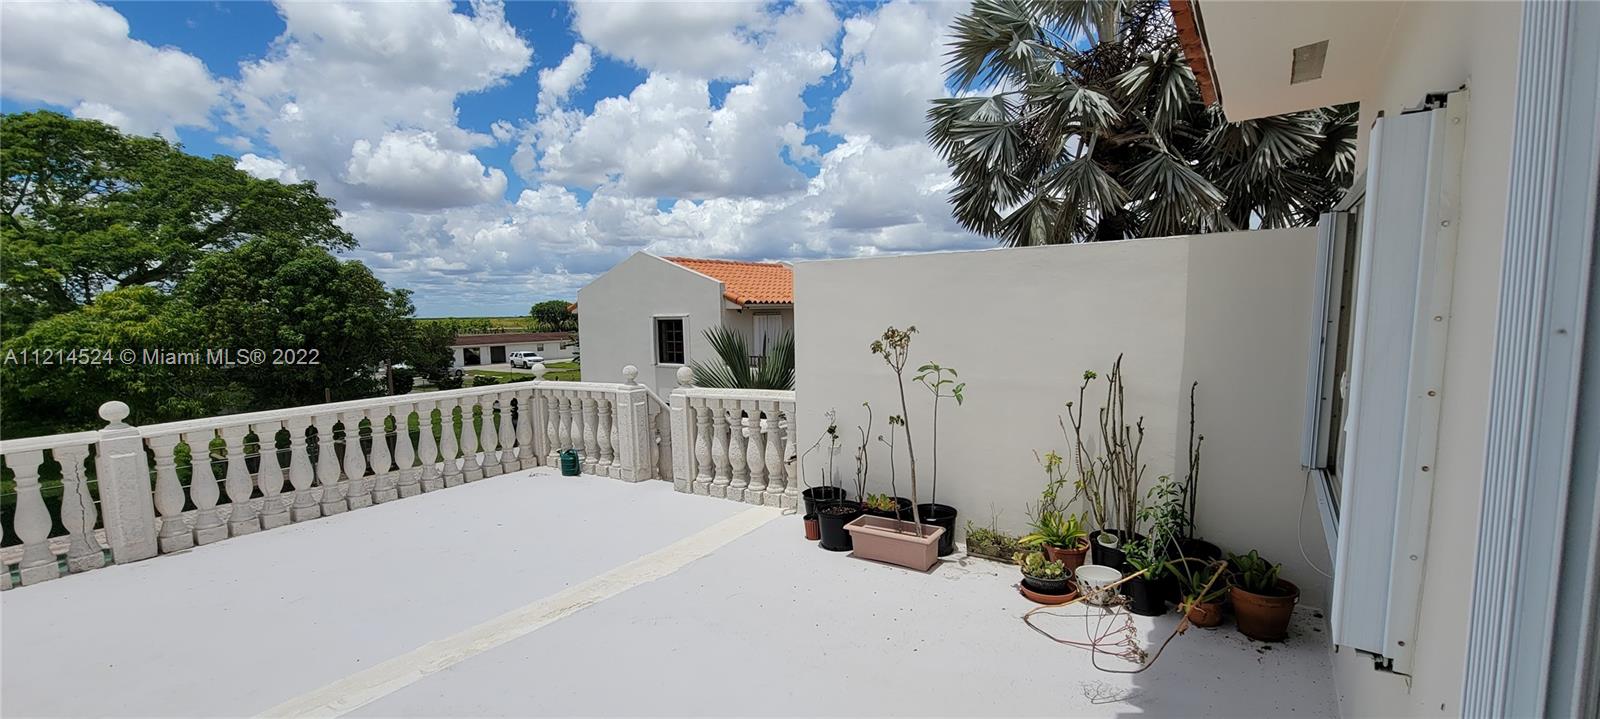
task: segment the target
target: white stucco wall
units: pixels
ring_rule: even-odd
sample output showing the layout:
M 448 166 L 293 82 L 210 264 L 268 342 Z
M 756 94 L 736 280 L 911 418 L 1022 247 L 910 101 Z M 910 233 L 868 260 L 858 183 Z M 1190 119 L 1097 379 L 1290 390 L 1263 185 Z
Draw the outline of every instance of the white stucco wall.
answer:
M 1343 712 L 1348 716 L 1451 716 L 1459 713 L 1483 479 L 1483 444 L 1487 423 L 1515 103 L 1521 6 L 1502 2 L 1462 3 L 1409 2 L 1403 7 L 1393 30 L 1376 88 L 1362 101 L 1363 137 L 1378 111 L 1391 115 L 1416 104 L 1423 93 L 1468 86 L 1471 96 L 1462 172 L 1461 214 L 1437 449 L 1438 482 L 1434 492 L 1412 678 L 1372 671 L 1370 661 L 1350 651 L 1341 652 L 1336 662 Z
M 639 381 L 662 394 L 676 385 L 675 373 L 679 365 L 660 365 L 655 362 L 654 317 L 685 315 L 686 362 L 713 356 L 701 331 L 722 320 L 722 283 L 657 257 L 638 252 L 580 290 L 577 303 L 580 322 L 580 344 L 585 375 L 597 381 L 618 381 L 622 367 L 631 363 L 640 369 Z
M 1152 486 L 1157 475 L 1184 473 L 1188 381 L 1200 379 L 1200 431 L 1207 435 L 1199 524 L 1202 533 L 1234 552 L 1255 548 L 1282 564 L 1312 605 L 1325 603 L 1327 582 L 1301 559 L 1297 540 L 1304 482 L 1298 462 L 1314 257 L 1313 230 L 1285 230 L 1063 246 L 800 263 L 796 267 L 797 397 L 802 427 L 823 428 L 826 410 L 838 409 L 842 433 L 849 439 L 864 416 L 861 401 L 871 401 L 878 421 L 873 434 L 887 431 L 886 416 L 900 412 L 891 373 L 867 347 L 888 326 L 917 325 L 911 368 L 929 360 L 957 368 L 968 386 L 965 406 L 945 405 L 941 413 L 940 502 L 957 506 L 964 518 L 1014 531 L 1024 528 L 1026 504 L 1036 500 L 1045 478 L 1034 454 L 1069 449 L 1058 422 L 1087 368 L 1104 373 L 1123 352 L 1129 414 L 1146 417 L 1144 453 Z M 916 384 L 908 388 L 921 472 L 929 471 L 928 393 Z M 1313 507 L 1305 510 L 1305 550 L 1324 569 L 1327 555 Z M 875 443 L 873 491 L 887 491 L 887 451 Z M 846 446 L 838 463 L 847 483 L 853 471 L 853 447 Z M 1090 394 L 1090 424 L 1102 398 Z

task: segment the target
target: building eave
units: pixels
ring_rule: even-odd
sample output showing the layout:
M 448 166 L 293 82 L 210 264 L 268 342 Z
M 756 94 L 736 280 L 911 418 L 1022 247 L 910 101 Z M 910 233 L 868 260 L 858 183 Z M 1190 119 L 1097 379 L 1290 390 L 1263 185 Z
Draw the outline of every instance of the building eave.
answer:
M 1185 58 L 1195 77 L 1202 100 L 1207 106 L 1220 104 L 1221 96 L 1206 43 L 1197 0 L 1168 0 L 1177 31 L 1180 46 L 1184 53 Z

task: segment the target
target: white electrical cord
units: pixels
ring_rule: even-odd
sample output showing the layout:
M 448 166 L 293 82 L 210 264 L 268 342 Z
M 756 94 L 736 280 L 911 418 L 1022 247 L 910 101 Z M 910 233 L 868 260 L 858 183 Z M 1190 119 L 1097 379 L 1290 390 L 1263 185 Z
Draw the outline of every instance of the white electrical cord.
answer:
M 1320 569 L 1307 555 L 1303 542 L 1303 523 L 1305 512 L 1306 499 L 1309 495 L 1311 476 L 1313 470 L 1308 469 L 1305 473 L 1305 481 L 1303 485 L 1303 492 L 1297 520 L 1297 542 L 1303 561 L 1317 573 L 1330 580 L 1334 578 L 1331 574 Z

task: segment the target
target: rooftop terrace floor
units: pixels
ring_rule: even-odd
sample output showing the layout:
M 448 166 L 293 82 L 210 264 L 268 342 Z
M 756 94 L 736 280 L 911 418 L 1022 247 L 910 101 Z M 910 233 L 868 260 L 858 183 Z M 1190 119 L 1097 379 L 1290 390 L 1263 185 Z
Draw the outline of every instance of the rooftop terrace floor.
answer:
M 1053 643 L 1018 620 L 1032 605 L 1014 591 L 1015 567 L 957 555 L 924 574 L 823 551 L 802 538 L 799 517 L 722 500 L 674 493 L 666 482 L 631 484 L 594 477 L 563 478 L 539 468 L 163 556 L 9 591 L 0 596 L 0 710 L 6 716 L 182 716 L 326 715 L 381 716 L 683 715 L 1330 716 L 1337 714 L 1326 635 L 1308 611 L 1298 617 L 1289 642 L 1269 646 L 1247 640 L 1228 626 L 1179 635 L 1147 672 L 1129 675 L 1097 671 L 1087 650 Z M 1135 618 L 1141 641 L 1151 646 L 1166 638 L 1177 617 Z M 1040 624 L 1065 637 L 1085 637 L 1086 619 L 1042 617 Z M 1105 668 L 1136 668 L 1103 656 Z

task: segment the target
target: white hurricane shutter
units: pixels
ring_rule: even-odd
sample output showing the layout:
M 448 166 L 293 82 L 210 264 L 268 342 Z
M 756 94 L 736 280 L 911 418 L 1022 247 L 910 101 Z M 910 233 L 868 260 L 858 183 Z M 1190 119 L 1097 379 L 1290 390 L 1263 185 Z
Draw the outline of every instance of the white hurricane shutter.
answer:
M 1447 107 L 1378 119 L 1372 132 L 1359 256 L 1345 450 L 1342 466 L 1332 623 L 1334 642 L 1390 659 L 1396 672 L 1409 673 L 1425 554 L 1444 353 L 1453 272 L 1461 141 L 1466 109 L 1466 92 L 1450 94 Z

